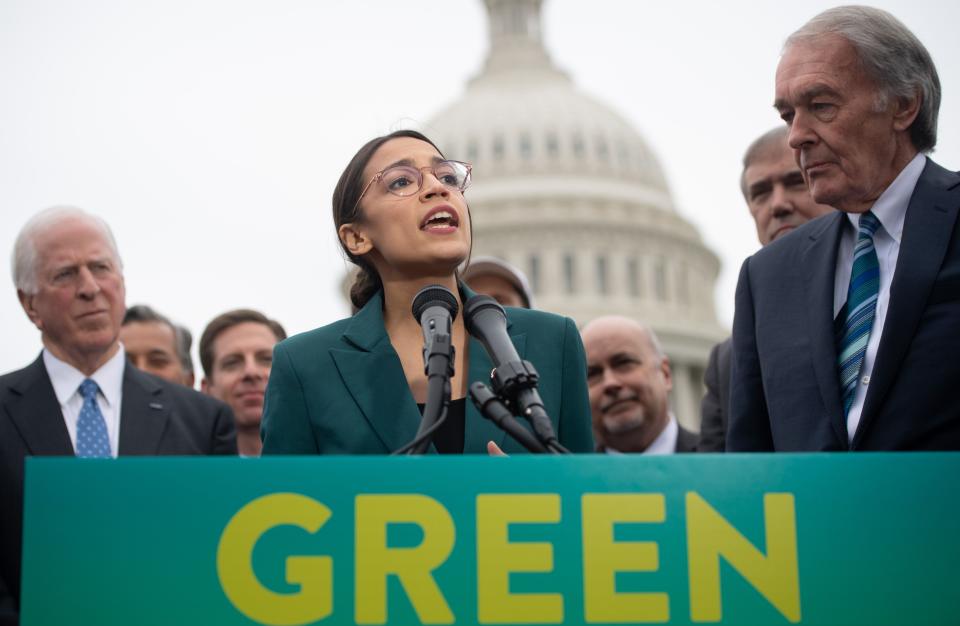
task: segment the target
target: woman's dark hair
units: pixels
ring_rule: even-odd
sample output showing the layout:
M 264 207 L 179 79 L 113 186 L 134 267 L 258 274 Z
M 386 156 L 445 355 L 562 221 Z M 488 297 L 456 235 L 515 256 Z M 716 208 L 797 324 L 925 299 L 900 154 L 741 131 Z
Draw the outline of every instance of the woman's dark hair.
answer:
M 346 223 L 357 223 L 363 221 L 362 209 L 358 204 L 358 199 L 368 181 L 363 179 L 363 172 L 372 156 L 383 144 L 392 139 L 406 137 L 416 139 L 430 144 L 443 156 L 442 151 L 428 138 L 415 130 L 398 130 L 386 135 L 372 139 L 358 150 L 343 172 L 335 188 L 332 199 L 332 206 L 334 226 L 338 233 L 340 226 Z M 359 273 L 350 290 L 350 299 L 356 309 L 362 308 L 376 292 L 382 288 L 382 282 L 375 268 L 364 258 L 352 254 L 338 237 L 342 250 L 349 260 L 359 267 Z

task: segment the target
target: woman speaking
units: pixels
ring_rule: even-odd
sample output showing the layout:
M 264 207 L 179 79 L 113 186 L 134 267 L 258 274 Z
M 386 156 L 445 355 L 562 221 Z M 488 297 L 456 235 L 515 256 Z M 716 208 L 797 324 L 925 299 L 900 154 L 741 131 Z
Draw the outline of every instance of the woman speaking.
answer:
M 410 306 L 419 289 L 432 284 L 444 285 L 457 298 L 460 310 L 472 293 L 458 281 L 457 269 L 471 251 L 471 219 L 463 193 L 470 183 L 471 165 L 446 159 L 429 139 L 416 131 L 402 130 L 369 141 L 354 156 L 339 179 L 333 195 L 333 219 L 343 251 L 361 269 L 349 295 L 358 312 L 351 317 L 290 338 L 276 346 L 266 397 L 262 424 L 263 454 L 388 454 L 403 447 L 416 437 L 428 391 L 423 359 L 423 334 Z M 543 312 L 507 308 L 508 331 L 520 357 L 533 363 L 540 375 L 539 391 L 560 443 L 573 452 L 593 451 L 583 347 L 572 320 Z M 468 384 L 487 380 L 492 366 L 481 344 L 467 335 L 461 314 L 454 319 L 451 336 L 455 354 L 448 415 L 434 435 L 431 450 L 441 453 L 483 453 L 501 448 L 510 453 L 526 451 L 466 401 Z

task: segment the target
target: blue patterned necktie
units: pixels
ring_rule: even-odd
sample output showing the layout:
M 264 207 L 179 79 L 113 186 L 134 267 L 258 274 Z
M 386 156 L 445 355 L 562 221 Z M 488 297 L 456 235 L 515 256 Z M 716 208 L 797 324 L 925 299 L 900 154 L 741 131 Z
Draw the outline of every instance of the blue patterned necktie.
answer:
M 104 417 L 97 401 L 98 384 L 91 379 L 85 379 L 80 385 L 79 390 L 83 398 L 83 403 L 77 424 L 76 443 L 76 456 L 83 458 L 111 458 L 111 453 L 109 439 Z
M 880 224 L 874 214 L 867 212 L 860 217 L 858 237 L 854 251 L 853 262 L 846 306 L 846 317 L 840 342 L 838 358 L 844 415 L 848 414 L 854 400 L 857 385 L 874 319 L 879 290 L 879 265 L 873 238 Z

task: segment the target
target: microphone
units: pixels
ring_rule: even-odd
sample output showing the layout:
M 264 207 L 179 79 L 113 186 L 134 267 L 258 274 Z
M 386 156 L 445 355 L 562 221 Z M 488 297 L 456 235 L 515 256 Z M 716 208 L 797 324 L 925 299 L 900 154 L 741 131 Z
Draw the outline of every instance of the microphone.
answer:
M 415 295 L 412 305 L 412 314 L 421 326 L 424 339 L 423 357 L 425 373 L 428 380 L 427 398 L 422 417 L 416 436 L 409 448 L 411 454 L 423 454 L 429 445 L 432 436 L 445 418 L 450 399 L 450 379 L 454 374 L 454 357 L 455 351 L 452 341 L 452 323 L 459 311 L 457 300 L 453 293 L 444 286 L 435 284 L 423 288 Z
M 434 284 L 423 288 L 415 295 L 412 305 L 413 316 L 421 326 L 424 338 L 423 355 L 426 375 L 430 378 L 431 374 L 438 375 L 447 370 L 445 365 L 450 364 L 450 375 L 452 376 L 452 361 L 454 350 L 451 340 L 452 336 L 452 323 L 456 318 L 459 311 L 457 300 L 451 291 L 442 285 Z
M 558 441 L 536 387 L 539 377 L 531 362 L 521 360 L 506 330 L 506 317 L 503 307 L 492 297 L 477 294 L 464 304 L 464 321 L 467 331 L 481 342 L 495 367 L 491 376 L 494 391 L 508 400 L 514 412 L 530 420 L 536 435 L 547 448 L 553 451 L 565 451 Z
M 509 434 L 531 452 L 536 453 L 543 453 L 548 452 L 536 437 L 532 435 L 515 420 L 512 414 L 497 395 L 492 392 L 484 383 L 478 381 L 470 385 L 469 392 L 470 397 L 481 414 L 492 421 Z

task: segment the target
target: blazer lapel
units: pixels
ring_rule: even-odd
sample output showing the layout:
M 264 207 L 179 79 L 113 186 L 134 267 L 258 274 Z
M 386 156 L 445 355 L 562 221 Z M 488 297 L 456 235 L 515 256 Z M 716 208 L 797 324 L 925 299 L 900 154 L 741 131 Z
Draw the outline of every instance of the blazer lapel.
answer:
M 953 234 L 960 204 L 960 177 L 929 160 L 908 205 L 897 263 L 890 291 L 890 302 L 861 419 L 852 444 L 854 449 L 862 438 L 862 434 L 873 420 L 896 376 L 915 333 Z
M 74 455 L 75 452 L 68 433 L 61 409 L 48 374 L 44 365 L 41 354 L 33 363 L 23 370 L 21 378 L 10 385 L 11 394 L 5 409 L 25 442 L 30 453 L 34 455 Z
M 833 316 L 835 275 L 839 241 L 846 218 L 845 214 L 838 211 L 823 221 L 819 228 L 809 235 L 810 241 L 806 249 L 801 252 L 801 264 L 810 269 L 805 272 L 808 325 L 807 331 L 810 341 L 813 365 L 822 400 L 835 433 L 845 449 L 849 441 L 841 401 Z
M 144 374 L 135 369 L 132 365 L 125 364 L 120 415 L 119 455 L 156 455 L 172 409 L 161 386 Z
M 391 452 L 410 442 L 415 436 L 421 418 L 403 372 L 403 368 L 384 328 L 381 292 L 375 295 L 351 320 L 342 337 L 355 349 L 329 349 L 345 386 L 366 420 L 384 445 L 385 451 Z M 435 451 L 431 443 L 430 451 Z

